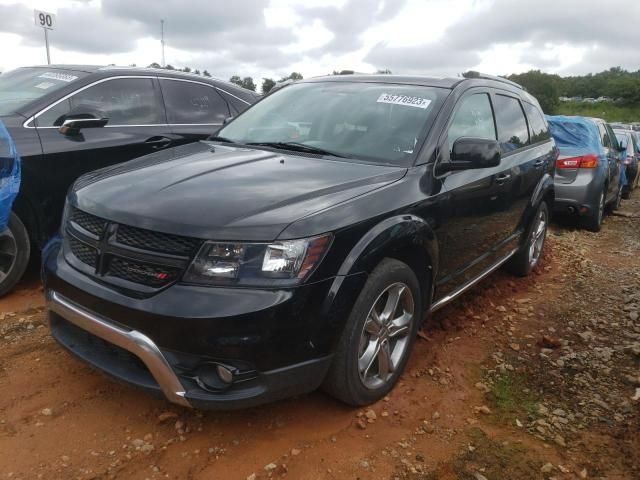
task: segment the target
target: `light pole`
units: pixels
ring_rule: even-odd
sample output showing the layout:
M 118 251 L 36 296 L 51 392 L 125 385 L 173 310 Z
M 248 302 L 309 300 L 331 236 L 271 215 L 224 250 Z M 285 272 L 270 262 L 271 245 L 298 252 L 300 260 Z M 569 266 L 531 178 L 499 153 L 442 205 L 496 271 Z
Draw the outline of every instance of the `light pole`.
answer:
M 164 28 L 164 21 L 165 20 L 161 19 L 161 38 L 162 58 L 162 63 L 161 63 L 163 68 L 166 66 L 165 61 L 165 55 Z

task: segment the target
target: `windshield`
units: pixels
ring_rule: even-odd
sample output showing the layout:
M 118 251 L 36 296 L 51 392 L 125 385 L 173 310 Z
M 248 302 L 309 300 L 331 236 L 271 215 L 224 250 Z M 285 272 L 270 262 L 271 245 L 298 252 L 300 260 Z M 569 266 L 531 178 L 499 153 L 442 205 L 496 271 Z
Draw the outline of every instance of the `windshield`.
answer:
M 51 92 L 59 89 L 78 79 L 87 75 L 87 73 L 67 70 L 59 70 L 42 67 L 44 68 L 20 68 L 0 75 L 0 115 L 5 115 L 12 114 L 18 111 L 27 104 Z
M 353 82 L 316 82 L 290 85 L 274 93 L 252 107 L 219 132 L 219 138 L 243 144 L 261 143 L 279 148 L 358 159 L 377 163 L 405 166 L 412 162 L 416 145 L 432 121 L 438 105 L 449 91 L 441 88 L 393 84 Z

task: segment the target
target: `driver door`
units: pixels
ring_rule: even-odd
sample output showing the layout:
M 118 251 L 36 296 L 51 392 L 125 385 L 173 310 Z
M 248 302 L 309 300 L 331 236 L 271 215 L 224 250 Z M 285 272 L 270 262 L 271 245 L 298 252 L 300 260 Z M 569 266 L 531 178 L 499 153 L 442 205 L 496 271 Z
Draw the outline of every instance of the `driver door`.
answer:
M 34 167 L 41 172 L 48 171 L 47 200 L 51 202 L 54 211 L 61 213 L 66 192 L 75 179 L 84 173 L 141 156 L 171 146 L 173 137 L 167 122 L 159 86 L 154 76 L 140 77 L 123 77 L 106 79 L 83 88 L 69 96 L 59 100 L 36 117 L 35 126 L 42 142 L 43 155 Z M 59 132 L 60 125 L 70 116 L 86 118 L 100 116 L 108 118 L 106 126 L 98 128 L 84 128 L 76 134 L 66 135 Z M 56 226 L 59 221 L 59 216 L 52 220 Z

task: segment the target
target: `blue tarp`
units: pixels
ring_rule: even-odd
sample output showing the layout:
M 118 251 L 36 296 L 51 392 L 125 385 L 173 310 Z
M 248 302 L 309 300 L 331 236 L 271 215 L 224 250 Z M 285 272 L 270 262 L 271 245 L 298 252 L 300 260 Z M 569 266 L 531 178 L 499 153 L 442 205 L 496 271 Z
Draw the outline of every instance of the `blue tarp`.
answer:
M 13 141 L 3 123 L 0 120 L 0 231 L 4 230 L 8 223 L 13 202 L 19 191 L 21 178 L 20 158 L 17 152 Z
M 575 116 L 547 116 L 546 117 L 549 124 L 551 134 L 555 140 L 558 147 L 563 155 L 584 154 L 588 153 L 602 155 L 604 151 L 601 144 L 599 131 L 597 125 L 591 120 L 583 117 Z

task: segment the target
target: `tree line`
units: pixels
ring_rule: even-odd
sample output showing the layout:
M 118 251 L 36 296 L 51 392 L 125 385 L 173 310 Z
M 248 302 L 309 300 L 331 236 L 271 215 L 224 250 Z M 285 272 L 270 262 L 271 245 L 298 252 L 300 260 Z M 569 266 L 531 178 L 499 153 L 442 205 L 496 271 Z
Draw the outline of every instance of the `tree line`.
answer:
M 538 99 L 545 113 L 555 114 L 560 103 L 560 97 L 577 98 L 591 98 L 595 99 L 605 97 L 621 104 L 640 104 L 640 70 L 634 72 L 625 70 L 620 67 L 614 67 L 600 73 L 577 76 L 561 77 L 555 74 L 548 74 L 538 70 L 532 70 L 525 73 L 508 75 L 507 78 L 520 84 Z

